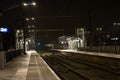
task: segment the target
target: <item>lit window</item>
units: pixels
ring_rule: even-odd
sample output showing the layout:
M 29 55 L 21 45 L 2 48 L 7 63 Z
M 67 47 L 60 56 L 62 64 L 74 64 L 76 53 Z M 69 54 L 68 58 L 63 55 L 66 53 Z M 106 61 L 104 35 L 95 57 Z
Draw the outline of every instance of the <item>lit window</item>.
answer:
M 33 17 L 30 19 L 35 20 L 35 18 Z
M 113 23 L 113 25 L 116 25 L 118 23 Z
M 27 27 L 30 28 L 30 26 Z
M 120 23 L 117 23 L 117 25 L 120 25 Z
M 29 19 L 30 18 L 26 18 L 27 22 Z

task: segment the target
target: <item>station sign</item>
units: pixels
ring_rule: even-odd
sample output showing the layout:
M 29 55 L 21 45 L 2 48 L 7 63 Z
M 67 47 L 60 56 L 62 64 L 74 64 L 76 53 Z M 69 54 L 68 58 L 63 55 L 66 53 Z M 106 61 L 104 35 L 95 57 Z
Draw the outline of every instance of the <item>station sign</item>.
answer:
M 8 28 L 7 27 L 5 28 L 6 27 L 2 28 L 4 27 L 0 28 L 0 32 L 4 33 L 8 33 Z

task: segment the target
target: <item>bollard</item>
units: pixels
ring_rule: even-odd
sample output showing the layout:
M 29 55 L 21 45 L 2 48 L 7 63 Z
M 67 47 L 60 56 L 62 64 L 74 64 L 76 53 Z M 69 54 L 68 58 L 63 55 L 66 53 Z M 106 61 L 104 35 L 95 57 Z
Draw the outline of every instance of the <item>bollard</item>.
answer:
M 6 63 L 6 53 L 4 52 L 0 52 L 0 70 L 4 68 Z

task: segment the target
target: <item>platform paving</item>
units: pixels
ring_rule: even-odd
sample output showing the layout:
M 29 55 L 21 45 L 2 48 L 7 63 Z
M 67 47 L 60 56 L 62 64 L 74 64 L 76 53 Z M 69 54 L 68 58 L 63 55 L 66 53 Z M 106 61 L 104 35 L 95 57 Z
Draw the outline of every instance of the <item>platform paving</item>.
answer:
M 114 54 L 110 53 L 105 53 L 95 52 L 83 51 L 71 50 L 64 50 L 56 49 L 52 49 L 56 51 L 66 52 L 70 52 L 83 54 L 93 55 L 100 56 L 113 58 L 117 58 L 120 59 L 120 54 L 116 54 L 112 53 Z
M 8 63 L 7 64 L 3 70 L 0 70 L 0 80 L 60 80 L 60 79 L 54 72 L 46 63 L 39 55 L 36 51 L 30 51 L 25 55 L 23 55 L 16 58 L 10 62 Z

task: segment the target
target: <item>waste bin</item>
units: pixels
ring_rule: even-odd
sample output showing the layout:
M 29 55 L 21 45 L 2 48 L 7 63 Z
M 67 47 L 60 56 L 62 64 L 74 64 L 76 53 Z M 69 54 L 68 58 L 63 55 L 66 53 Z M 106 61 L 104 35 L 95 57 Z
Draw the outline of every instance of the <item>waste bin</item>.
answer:
M 5 67 L 6 61 L 6 53 L 4 52 L 0 52 L 0 69 L 3 69 Z

